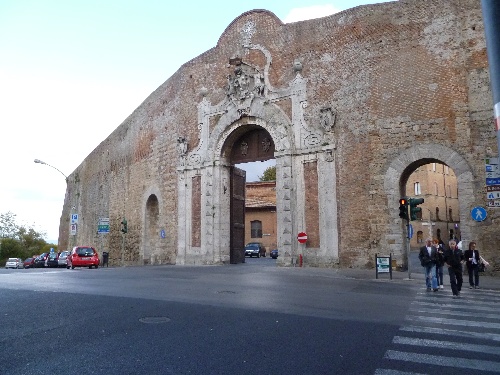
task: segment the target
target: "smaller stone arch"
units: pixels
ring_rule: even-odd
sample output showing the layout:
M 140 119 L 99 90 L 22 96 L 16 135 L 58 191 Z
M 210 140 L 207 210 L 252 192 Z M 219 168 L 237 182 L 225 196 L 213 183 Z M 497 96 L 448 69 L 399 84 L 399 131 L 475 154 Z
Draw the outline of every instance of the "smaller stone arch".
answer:
M 145 265 L 162 263 L 160 259 L 160 255 L 164 250 L 162 247 L 160 234 L 161 225 L 163 214 L 163 204 L 159 188 L 155 186 L 152 186 L 143 193 L 143 210 L 142 221 L 143 229 L 142 233 L 141 250 L 139 254 L 139 262 Z
M 384 180 L 384 188 L 387 198 L 390 222 L 386 236 L 389 250 L 395 254 L 397 258 L 404 258 L 404 239 L 405 237 L 398 213 L 399 200 L 403 192 L 404 185 L 410 174 L 418 167 L 425 164 L 433 162 L 438 162 L 443 163 L 453 169 L 457 178 L 460 215 L 461 230 L 463 238 L 471 238 L 471 230 L 470 219 L 468 213 L 470 208 L 474 201 L 473 188 L 473 176 L 472 169 L 465 159 L 456 151 L 444 145 L 433 143 L 414 145 L 398 154 L 390 163 L 387 169 Z
M 145 242 L 143 248 L 143 261 L 144 265 L 156 263 L 154 255 L 157 248 L 158 237 L 157 233 L 159 232 L 159 203 L 158 199 L 156 195 L 152 194 L 148 198 L 146 202 L 145 208 L 144 237 Z

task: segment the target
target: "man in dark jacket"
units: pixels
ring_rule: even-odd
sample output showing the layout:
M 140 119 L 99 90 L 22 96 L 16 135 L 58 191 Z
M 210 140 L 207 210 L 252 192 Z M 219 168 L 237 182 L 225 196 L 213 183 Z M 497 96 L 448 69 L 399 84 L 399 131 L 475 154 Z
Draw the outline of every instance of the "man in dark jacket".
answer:
M 469 249 L 464 252 L 464 257 L 468 271 L 470 289 L 479 288 L 479 270 L 480 256 L 479 252 L 476 248 L 476 242 L 469 242 Z
M 433 290 L 437 292 L 438 288 L 436 276 L 436 264 L 438 260 L 437 253 L 437 249 L 432 244 L 432 239 L 429 237 L 426 241 L 426 246 L 422 246 L 420 249 L 419 256 L 420 261 L 425 270 L 426 285 L 428 291 Z
M 463 274 L 462 265 L 464 260 L 464 256 L 462 250 L 458 249 L 457 244 L 455 240 L 450 240 L 448 249 L 445 252 L 444 257 L 445 263 L 447 266 L 450 279 L 450 283 L 454 299 L 460 297 L 460 293 L 463 281 L 462 272 Z

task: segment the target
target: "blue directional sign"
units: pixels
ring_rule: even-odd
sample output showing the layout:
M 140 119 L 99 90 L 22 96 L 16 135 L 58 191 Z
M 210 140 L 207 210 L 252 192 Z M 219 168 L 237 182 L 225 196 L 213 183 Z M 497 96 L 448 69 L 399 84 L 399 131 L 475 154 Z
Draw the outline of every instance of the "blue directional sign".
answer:
M 478 207 L 474 207 L 471 211 L 471 216 L 473 220 L 480 222 L 485 220 L 487 216 L 487 212 L 486 211 L 483 207 L 477 206 Z
M 408 227 L 408 238 L 410 239 L 412 238 L 414 233 L 413 228 L 411 224 L 409 224 Z
M 500 183 L 500 178 L 486 178 L 486 185 L 490 186 L 491 185 L 499 185 Z
M 161 229 L 160 234 L 160 236 L 163 240 L 166 236 L 166 234 L 164 229 Z

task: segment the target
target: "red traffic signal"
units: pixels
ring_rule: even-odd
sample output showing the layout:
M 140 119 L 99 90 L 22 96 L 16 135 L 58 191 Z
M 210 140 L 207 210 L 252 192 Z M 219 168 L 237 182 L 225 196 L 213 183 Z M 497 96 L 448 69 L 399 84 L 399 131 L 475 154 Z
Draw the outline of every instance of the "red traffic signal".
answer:
M 400 206 L 399 207 L 399 217 L 403 219 L 408 220 L 409 219 L 408 212 L 408 199 L 406 198 L 401 198 L 399 201 Z

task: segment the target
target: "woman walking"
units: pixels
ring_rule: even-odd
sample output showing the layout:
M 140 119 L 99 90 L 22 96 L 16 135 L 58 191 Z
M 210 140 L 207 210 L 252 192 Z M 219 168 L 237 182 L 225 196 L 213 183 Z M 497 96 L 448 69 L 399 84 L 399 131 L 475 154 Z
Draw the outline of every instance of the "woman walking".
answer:
M 444 288 L 443 283 L 443 277 L 444 255 L 444 250 L 438 239 L 434 239 L 433 242 L 434 247 L 436 247 L 437 251 L 436 269 L 436 273 L 438 284 L 438 288 L 442 289 Z

